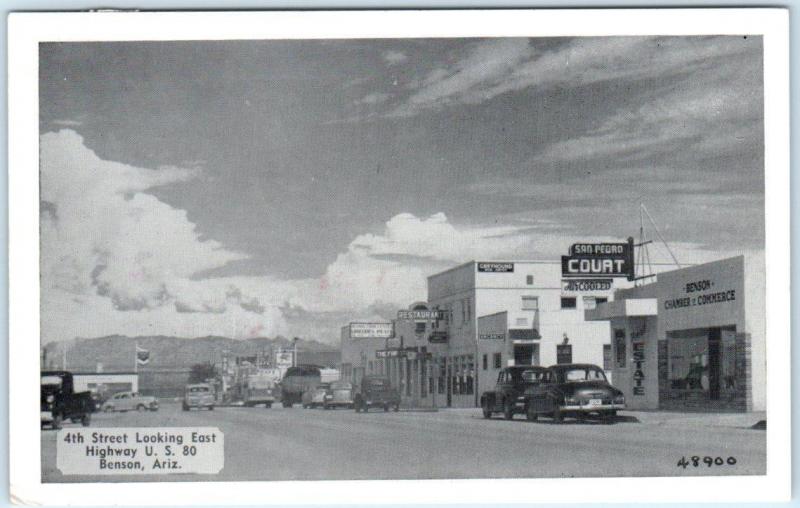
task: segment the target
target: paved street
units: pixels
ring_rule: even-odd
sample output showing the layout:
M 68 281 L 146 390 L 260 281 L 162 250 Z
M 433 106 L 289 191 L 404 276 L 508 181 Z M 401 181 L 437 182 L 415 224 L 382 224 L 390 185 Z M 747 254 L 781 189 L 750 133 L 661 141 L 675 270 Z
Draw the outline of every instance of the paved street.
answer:
M 212 412 L 202 411 L 181 412 L 179 404 L 165 403 L 157 413 L 95 414 L 91 427 L 185 427 L 216 426 L 225 434 L 225 467 L 218 476 L 172 475 L 163 477 L 170 480 L 268 480 L 387 479 L 691 475 L 764 474 L 766 465 L 766 433 L 711 416 L 658 418 L 651 413 L 624 413 L 616 424 L 570 422 L 555 426 L 546 417 L 532 424 L 519 415 L 512 422 L 499 419 L 483 420 L 478 409 L 459 409 L 430 412 L 372 412 L 360 415 L 351 410 L 330 411 L 303 409 L 221 407 Z M 43 481 L 153 481 L 154 476 L 63 476 L 55 469 L 56 431 L 42 430 Z M 736 457 L 736 465 L 678 468 L 679 458 L 695 456 Z M 78 428 L 69 423 L 64 428 Z

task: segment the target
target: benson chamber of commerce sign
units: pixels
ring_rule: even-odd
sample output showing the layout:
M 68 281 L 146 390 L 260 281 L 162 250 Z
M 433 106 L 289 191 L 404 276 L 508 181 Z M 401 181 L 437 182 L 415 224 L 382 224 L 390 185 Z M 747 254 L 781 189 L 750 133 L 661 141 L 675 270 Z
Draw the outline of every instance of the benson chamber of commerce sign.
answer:
M 599 278 L 626 277 L 629 281 L 635 278 L 633 255 L 634 247 L 632 237 L 626 243 L 576 243 L 571 246 L 568 255 L 562 257 L 562 277 L 569 278 Z

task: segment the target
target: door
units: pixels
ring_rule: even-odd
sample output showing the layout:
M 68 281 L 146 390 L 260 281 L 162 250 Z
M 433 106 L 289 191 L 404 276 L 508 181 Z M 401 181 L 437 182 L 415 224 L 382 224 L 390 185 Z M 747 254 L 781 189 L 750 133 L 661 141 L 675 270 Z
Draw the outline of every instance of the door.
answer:
M 533 352 L 533 344 L 515 344 L 514 347 L 514 365 L 534 365 L 533 360 L 534 355 Z
M 712 328 L 709 330 L 708 347 L 708 366 L 709 388 L 709 396 L 710 400 L 720 400 L 721 358 L 721 328 Z

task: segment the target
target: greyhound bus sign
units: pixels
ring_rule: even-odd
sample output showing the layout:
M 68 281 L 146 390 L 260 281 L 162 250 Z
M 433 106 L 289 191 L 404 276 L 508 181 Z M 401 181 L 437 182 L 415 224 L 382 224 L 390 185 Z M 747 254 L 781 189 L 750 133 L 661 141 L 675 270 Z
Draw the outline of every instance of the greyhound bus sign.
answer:
M 632 281 L 635 277 L 633 254 L 634 249 L 632 237 L 626 243 L 576 243 L 571 246 L 568 255 L 562 257 L 562 276 L 566 278 L 602 278 L 625 277 Z

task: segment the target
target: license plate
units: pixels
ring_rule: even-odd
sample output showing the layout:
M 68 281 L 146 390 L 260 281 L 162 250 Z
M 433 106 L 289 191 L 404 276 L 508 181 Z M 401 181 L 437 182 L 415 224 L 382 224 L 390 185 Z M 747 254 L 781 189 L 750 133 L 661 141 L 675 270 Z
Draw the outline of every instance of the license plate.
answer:
M 592 406 L 598 406 L 602 405 L 602 399 L 590 399 L 589 401 L 589 405 Z

